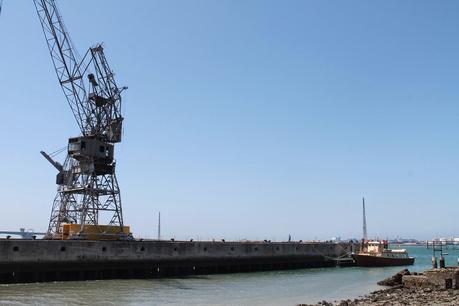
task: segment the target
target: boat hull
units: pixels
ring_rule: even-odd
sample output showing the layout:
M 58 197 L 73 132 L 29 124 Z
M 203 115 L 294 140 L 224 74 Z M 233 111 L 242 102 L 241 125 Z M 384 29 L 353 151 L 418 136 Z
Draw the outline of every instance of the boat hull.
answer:
M 374 267 L 395 266 L 399 266 L 414 265 L 414 257 L 400 258 L 391 258 L 379 256 L 364 255 L 358 254 L 352 254 L 352 257 L 356 263 L 357 266 L 368 267 Z

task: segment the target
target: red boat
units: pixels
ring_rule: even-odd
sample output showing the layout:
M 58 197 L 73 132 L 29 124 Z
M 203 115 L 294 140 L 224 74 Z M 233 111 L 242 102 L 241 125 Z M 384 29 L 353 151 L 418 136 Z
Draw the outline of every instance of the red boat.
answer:
M 378 241 L 372 241 L 362 240 L 361 249 L 359 253 L 351 255 L 355 262 L 357 266 L 368 267 L 398 266 L 413 265 L 414 263 L 414 258 L 409 256 L 407 251 L 404 249 L 388 249 L 388 242 L 384 240 Z

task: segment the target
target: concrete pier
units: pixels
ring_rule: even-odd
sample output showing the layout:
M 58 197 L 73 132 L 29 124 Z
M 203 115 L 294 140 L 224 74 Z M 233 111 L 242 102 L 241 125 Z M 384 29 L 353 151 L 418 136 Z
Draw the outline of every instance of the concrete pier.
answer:
M 35 240 L 26 240 L 0 239 L 0 283 L 13 283 L 36 282 L 126 278 L 152 278 L 204 274 L 245 272 L 335 266 L 335 259 L 350 252 L 358 246 L 348 243 L 332 243 L 320 242 L 314 243 L 292 242 L 245 242 L 159 241 L 146 240 L 122 241 Z

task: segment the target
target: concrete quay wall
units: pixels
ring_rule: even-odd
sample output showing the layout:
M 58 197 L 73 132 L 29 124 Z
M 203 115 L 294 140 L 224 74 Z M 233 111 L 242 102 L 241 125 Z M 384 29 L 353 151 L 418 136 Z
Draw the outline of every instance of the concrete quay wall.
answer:
M 357 249 L 358 245 L 347 243 L 258 242 L 166 241 L 140 240 L 126 241 L 42 240 L 28 240 L 0 239 L 0 283 L 38 282 L 76 280 L 126 278 L 150 278 L 219 273 L 248 272 L 255 271 L 334 266 L 334 259 Z

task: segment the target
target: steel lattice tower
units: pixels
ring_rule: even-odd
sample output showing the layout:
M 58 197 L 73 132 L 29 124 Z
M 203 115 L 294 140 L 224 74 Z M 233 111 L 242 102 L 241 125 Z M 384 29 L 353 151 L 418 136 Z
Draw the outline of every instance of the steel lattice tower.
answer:
M 58 188 L 53 204 L 46 238 L 51 239 L 62 238 L 62 224 L 78 224 L 80 228 L 78 235 L 70 238 L 85 239 L 85 226 L 90 225 L 94 226 L 109 225 L 118 227 L 117 239 L 125 238 L 120 191 L 115 172 L 116 164 L 114 157 L 114 144 L 121 142 L 123 118 L 121 114 L 121 93 L 125 88 L 119 89 L 114 79 L 114 75 L 107 62 L 102 45 L 98 45 L 88 50 L 82 60 L 77 60 L 77 55 L 54 0 L 34 0 L 35 5 L 46 40 L 59 83 L 81 131 L 81 136 L 68 139 L 67 156 L 63 165 L 53 160 L 48 154 L 41 152 L 46 159 L 59 171 L 56 180 Z

